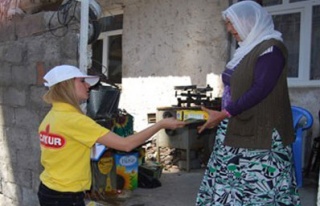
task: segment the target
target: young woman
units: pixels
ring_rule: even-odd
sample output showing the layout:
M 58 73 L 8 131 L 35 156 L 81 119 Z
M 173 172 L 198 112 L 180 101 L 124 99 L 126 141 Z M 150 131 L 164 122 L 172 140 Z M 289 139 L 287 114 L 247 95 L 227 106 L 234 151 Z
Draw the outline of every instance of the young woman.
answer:
M 55 205 L 60 206 L 84 206 L 84 191 L 90 189 L 91 183 L 90 156 L 90 152 L 91 148 L 95 143 L 99 143 L 114 149 L 128 152 L 142 144 L 149 138 L 161 129 L 174 129 L 183 127 L 186 123 L 170 118 L 166 118 L 158 122 L 142 131 L 125 138 L 121 137 L 98 124 L 83 113 L 80 107 L 80 103 L 87 100 L 89 96 L 89 88 L 98 82 L 99 77 L 85 75 L 76 67 L 68 65 L 63 65 L 52 68 L 44 77 L 45 85 L 49 87 L 48 91 L 44 96 L 44 101 L 52 105 L 52 107 L 39 126 L 39 135 L 41 147 L 41 162 L 44 169 L 40 176 L 41 183 L 40 184 L 38 194 L 39 201 L 41 206 L 51 206 Z

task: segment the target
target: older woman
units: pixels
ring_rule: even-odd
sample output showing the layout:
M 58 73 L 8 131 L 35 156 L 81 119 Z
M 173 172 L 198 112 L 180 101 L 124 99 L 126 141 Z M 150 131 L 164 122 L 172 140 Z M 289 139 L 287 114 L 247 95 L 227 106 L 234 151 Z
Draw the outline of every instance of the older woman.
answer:
M 287 81 L 287 51 L 282 41 L 281 34 L 275 30 L 272 18 L 261 6 L 253 1 L 241 1 L 231 6 L 222 13 L 226 26 L 227 31 L 233 35 L 239 45 L 232 59 L 227 64 L 222 76 L 225 87 L 223 95 L 223 107 L 221 112 L 202 108 L 209 113 L 209 120 L 199 129 L 199 133 L 205 129 L 219 125 L 215 141 L 215 145 L 207 166 L 196 200 L 196 205 L 300 205 L 300 200 L 296 184 L 292 159 L 292 150 L 291 145 L 294 141 L 294 136 L 291 109 L 288 92 Z

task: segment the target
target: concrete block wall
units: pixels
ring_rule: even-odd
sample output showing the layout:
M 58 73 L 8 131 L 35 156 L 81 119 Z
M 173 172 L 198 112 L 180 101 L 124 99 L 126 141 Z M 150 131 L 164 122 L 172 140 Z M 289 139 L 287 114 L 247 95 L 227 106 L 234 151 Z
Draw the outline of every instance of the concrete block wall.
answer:
M 0 205 L 31 206 L 37 206 L 38 202 L 36 194 L 39 183 L 39 175 L 42 170 L 40 163 L 40 149 L 37 131 L 40 122 L 49 108 L 41 99 L 46 90 L 43 84 L 42 77 L 49 69 L 56 65 L 64 63 L 78 65 L 78 42 L 79 36 L 76 28 L 70 28 L 67 35 L 59 37 L 54 35 L 49 30 L 48 23 L 54 12 L 43 12 L 32 15 L 27 15 L 22 18 L 18 17 L 10 21 L 0 23 L 0 137 Z

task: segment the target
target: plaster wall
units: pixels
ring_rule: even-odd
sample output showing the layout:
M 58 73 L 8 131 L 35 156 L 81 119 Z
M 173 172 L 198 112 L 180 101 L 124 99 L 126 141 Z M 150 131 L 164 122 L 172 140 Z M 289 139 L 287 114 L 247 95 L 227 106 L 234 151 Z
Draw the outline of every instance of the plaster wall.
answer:
M 135 0 L 116 2 L 122 5 L 124 13 L 123 38 L 123 81 L 120 107 L 124 108 L 135 116 L 135 129 L 139 130 L 145 127 L 147 123 L 147 113 L 155 113 L 158 107 L 169 106 L 177 104 L 175 95 L 174 86 L 194 84 L 203 87 L 208 84 L 214 88 L 213 97 L 222 95 L 222 87 L 220 75 L 229 57 L 230 48 L 230 41 L 221 18 L 221 12 L 228 7 L 229 1 L 203 0 L 196 1 L 186 0 L 167 0 L 157 1 Z M 318 117 L 320 87 L 289 87 L 291 104 L 306 108 L 313 114 L 314 122 L 311 136 L 318 136 L 320 131 Z
M 320 135 L 319 120 L 318 113 L 320 109 L 320 86 L 318 87 L 302 87 L 296 88 L 298 87 L 293 87 L 289 88 L 290 92 L 290 96 L 291 104 L 293 105 L 302 107 L 307 109 L 313 116 L 314 123 L 313 124 L 311 132 L 312 132 L 311 137 L 315 137 Z
M 125 2 L 124 9 L 123 42 L 123 72 L 122 89 L 120 107 L 124 108 L 135 117 L 135 129 L 139 130 L 143 128 L 147 125 L 147 113 L 156 113 L 157 107 L 176 105 L 177 101 L 175 95 L 174 86 L 187 85 L 197 85 L 204 88 L 207 84 L 214 88 L 212 96 L 215 97 L 220 96 L 222 91 L 220 75 L 224 68 L 225 62 L 228 57 L 229 45 L 223 23 L 221 19 L 221 11 L 225 9 L 228 5 L 228 1 L 212 0 L 165 0 L 157 1 L 135 0 Z

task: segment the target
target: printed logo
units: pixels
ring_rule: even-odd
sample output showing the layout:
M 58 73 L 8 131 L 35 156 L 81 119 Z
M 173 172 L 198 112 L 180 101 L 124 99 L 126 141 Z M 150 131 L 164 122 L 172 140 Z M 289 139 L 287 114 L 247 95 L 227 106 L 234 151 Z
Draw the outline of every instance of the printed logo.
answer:
M 41 131 L 39 136 L 41 145 L 48 148 L 57 149 L 62 148 L 65 144 L 65 138 L 61 136 L 56 134 L 50 133 L 50 126 L 49 123 L 46 127 L 46 131 Z
M 124 166 L 129 166 L 134 165 L 137 161 L 137 157 L 133 155 L 128 155 L 130 156 L 124 156 L 119 159 L 120 164 Z

